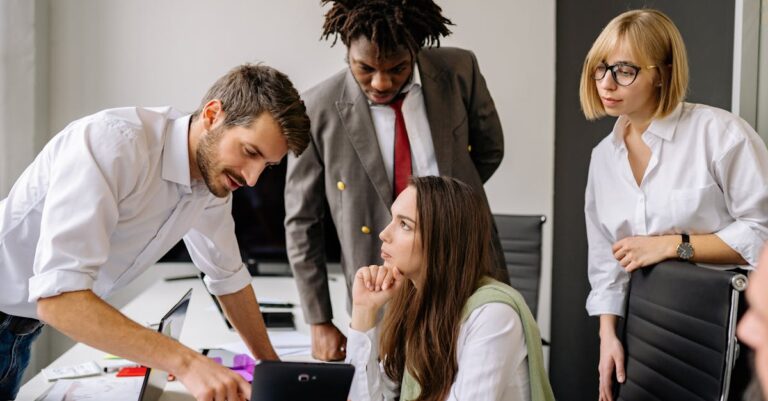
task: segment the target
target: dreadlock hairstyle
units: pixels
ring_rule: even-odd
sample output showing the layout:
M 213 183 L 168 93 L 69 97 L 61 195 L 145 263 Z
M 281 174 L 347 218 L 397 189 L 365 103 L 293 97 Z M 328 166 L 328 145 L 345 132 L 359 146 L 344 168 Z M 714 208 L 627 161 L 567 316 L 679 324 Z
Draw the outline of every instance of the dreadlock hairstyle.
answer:
M 451 32 L 447 27 L 453 23 L 441 14 L 442 9 L 431 0 L 321 0 L 321 4 L 334 3 L 325 16 L 322 38 L 334 37 L 333 46 L 339 38 L 348 47 L 352 41 L 362 35 L 378 46 L 377 56 L 391 54 L 397 51 L 400 46 L 405 47 L 413 54 L 418 53 L 419 49 L 426 45 L 430 47 L 440 45 L 440 36 L 448 36 Z

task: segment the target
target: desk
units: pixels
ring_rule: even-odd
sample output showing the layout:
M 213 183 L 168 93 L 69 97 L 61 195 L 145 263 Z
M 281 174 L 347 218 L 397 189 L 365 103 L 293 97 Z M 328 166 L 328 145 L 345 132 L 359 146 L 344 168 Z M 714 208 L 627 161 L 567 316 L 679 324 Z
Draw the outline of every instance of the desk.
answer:
M 222 344 L 237 341 L 241 338 L 236 332 L 228 330 L 200 279 L 169 281 L 159 280 L 121 310 L 125 315 L 143 325 L 159 322 L 165 312 L 173 306 L 189 288 L 194 288 L 180 342 L 193 349 L 210 348 Z M 299 303 L 298 291 L 292 277 L 254 277 L 252 283 L 257 297 L 278 298 L 296 304 L 293 310 L 296 327 L 299 332 L 309 334 L 309 327 L 305 322 Z M 334 324 L 344 332 L 349 327 L 350 319 L 346 311 L 346 287 L 342 274 L 328 274 L 332 305 L 335 312 Z M 77 344 L 52 363 L 49 367 L 57 367 L 77 364 L 92 360 L 98 362 L 103 360 L 105 353 L 83 344 Z M 39 372 L 21 388 L 17 400 L 22 401 L 33 401 L 47 390 L 52 384 Z M 184 400 L 195 400 L 178 380 L 167 384 L 161 401 Z M 198 273 L 192 264 L 175 263 L 163 266 L 163 277 L 172 277 Z M 307 360 L 307 357 L 293 357 L 286 360 Z

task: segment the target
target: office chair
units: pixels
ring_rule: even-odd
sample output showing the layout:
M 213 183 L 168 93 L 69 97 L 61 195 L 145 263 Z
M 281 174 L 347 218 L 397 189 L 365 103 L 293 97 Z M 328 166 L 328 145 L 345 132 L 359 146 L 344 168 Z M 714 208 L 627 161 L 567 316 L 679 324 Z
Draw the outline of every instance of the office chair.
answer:
M 617 401 L 652 400 L 700 400 L 727 401 L 732 372 L 739 350 L 735 334 L 740 298 L 748 282 L 747 277 L 738 271 L 726 271 L 710 269 L 679 261 L 665 261 L 657 265 L 635 271 L 631 277 L 626 318 L 623 322 L 623 339 L 625 350 L 626 382 L 617 386 Z
M 494 220 L 497 228 L 502 249 L 504 253 L 510 282 L 515 289 L 520 292 L 528 305 L 534 317 L 537 316 L 538 299 L 542 257 L 542 226 L 546 219 L 544 215 L 505 215 L 493 214 Z

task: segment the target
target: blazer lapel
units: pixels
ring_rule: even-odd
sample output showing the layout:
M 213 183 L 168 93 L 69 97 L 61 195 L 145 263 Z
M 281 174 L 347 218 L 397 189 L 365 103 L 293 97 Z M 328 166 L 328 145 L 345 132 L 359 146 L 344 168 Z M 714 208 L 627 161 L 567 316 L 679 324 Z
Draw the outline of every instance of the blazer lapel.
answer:
M 459 95 L 448 78 L 446 66 L 437 64 L 420 52 L 418 58 L 420 72 L 426 112 L 429 124 L 439 171 L 440 175 L 452 175 L 452 157 L 453 131 L 461 122 L 461 114 L 451 112 L 450 106 L 455 102 Z
M 337 110 L 344 129 L 361 163 L 384 205 L 389 206 L 393 198 L 393 191 L 392 184 L 388 178 L 370 113 L 369 105 L 367 99 L 361 91 L 351 72 L 347 70 L 345 82 L 345 87 L 340 98 L 336 103 Z

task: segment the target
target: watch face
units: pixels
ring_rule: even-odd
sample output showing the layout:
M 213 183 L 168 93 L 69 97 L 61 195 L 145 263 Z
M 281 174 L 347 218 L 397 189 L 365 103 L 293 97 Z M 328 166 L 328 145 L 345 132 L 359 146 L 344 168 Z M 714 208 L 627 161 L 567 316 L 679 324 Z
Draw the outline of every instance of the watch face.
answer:
M 688 242 L 684 242 L 684 243 L 679 244 L 677 248 L 677 254 L 679 258 L 686 260 L 690 259 L 693 255 L 693 249 L 692 245 Z

